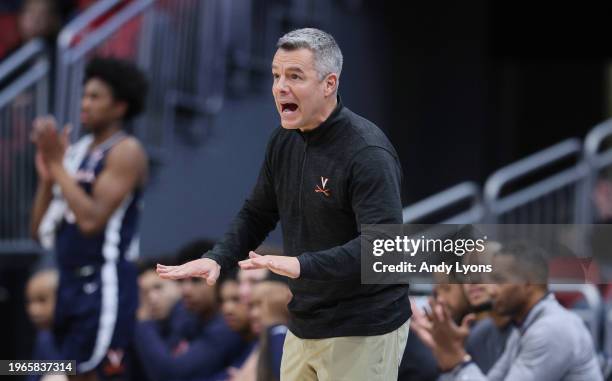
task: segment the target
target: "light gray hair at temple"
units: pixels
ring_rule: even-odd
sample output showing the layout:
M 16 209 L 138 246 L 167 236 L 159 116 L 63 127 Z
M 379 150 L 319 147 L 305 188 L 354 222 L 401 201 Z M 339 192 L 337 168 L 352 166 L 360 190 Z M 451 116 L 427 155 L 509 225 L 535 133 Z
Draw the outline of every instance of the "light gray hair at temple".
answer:
M 321 81 L 330 73 L 336 73 L 339 79 L 343 63 L 343 57 L 341 51 L 334 38 L 329 34 L 321 30 L 313 28 L 304 28 L 292 31 L 286 34 L 279 39 L 276 46 L 278 48 L 289 51 L 305 48 L 311 50 L 314 56 L 314 65 Z

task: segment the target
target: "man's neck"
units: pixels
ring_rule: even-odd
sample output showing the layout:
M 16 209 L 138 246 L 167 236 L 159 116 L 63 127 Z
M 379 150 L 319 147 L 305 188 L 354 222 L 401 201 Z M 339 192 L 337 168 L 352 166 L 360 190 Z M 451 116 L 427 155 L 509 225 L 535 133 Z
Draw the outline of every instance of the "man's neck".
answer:
M 514 319 L 515 323 L 522 325 L 526 318 L 529 313 L 538 302 L 542 300 L 542 298 L 546 295 L 546 291 L 538 289 L 532 293 L 524 307 L 518 315 Z
M 94 147 L 104 142 L 105 141 L 117 132 L 121 130 L 121 124 L 118 122 L 109 125 L 105 127 L 93 132 L 94 139 L 92 144 Z
M 334 95 L 332 100 L 326 103 L 323 110 L 320 115 L 321 115 L 316 125 L 307 127 L 299 128 L 300 132 L 306 132 L 311 131 L 317 128 L 324 122 L 328 119 L 335 109 L 338 103 L 336 94 Z
M 511 321 L 510 317 L 500 315 L 492 311 L 489 315 L 493 321 L 496 327 L 501 328 L 507 326 L 510 322 Z
M 198 315 L 201 321 L 206 322 L 210 320 L 215 314 L 216 310 L 216 307 L 213 307 L 206 309 L 199 312 Z

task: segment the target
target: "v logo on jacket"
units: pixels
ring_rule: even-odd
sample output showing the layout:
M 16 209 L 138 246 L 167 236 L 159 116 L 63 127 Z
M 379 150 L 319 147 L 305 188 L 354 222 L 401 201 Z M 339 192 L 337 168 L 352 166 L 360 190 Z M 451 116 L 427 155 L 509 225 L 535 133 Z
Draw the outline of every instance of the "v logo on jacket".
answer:
M 330 190 L 326 188 L 326 185 L 329 179 L 321 176 L 321 187 L 320 185 L 316 185 L 315 188 L 315 192 L 318 193 L 322 193 L 327 197 L 328 197 L 332 194 L 330 194 Z

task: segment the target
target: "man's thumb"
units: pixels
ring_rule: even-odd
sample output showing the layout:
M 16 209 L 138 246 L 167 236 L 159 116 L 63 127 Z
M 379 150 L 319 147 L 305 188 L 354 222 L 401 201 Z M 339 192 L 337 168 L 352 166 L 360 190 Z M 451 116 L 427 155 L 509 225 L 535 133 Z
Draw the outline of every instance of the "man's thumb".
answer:
M 476 315 L 473 313 L 471 313 L 467 315 L 462 319 L 462 323 L 461 326 L 465 328 L 469 328 L 476 319 Z
M 249 258 L 255 258 L 260 257 L 262 256 L 253 251 L 250 251 L 249 254 Z
M 208 276 L 206 280 L 208 285 L 211 286 L 215 285 L 216 282 L 220 274 L 220 271 L 216 268 L 215 268 L 210 271 Z

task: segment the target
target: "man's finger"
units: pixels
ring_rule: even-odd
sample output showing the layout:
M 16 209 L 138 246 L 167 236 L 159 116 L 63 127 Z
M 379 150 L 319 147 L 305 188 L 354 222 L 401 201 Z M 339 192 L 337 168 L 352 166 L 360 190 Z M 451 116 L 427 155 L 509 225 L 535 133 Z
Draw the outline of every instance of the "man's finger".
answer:
M 175 268 L 175 266 L 167 266 L 159 264 L 157 264 L 157 271 L 160 272 L 167 272 Z
M 158 273 L 158 276 L 163 279 L 175 279 L 172 274 L 166 273 Z
M 449 308 L 445 305 L 441 305 L 442 309 L 442 313 L 444 321 L 452 321 L 452 320 Z
M 66 124 L 63 129 L 62 132 L 62 142 L 67 145 L 68 145 L 70 139 L 69 139 L 72 128 L 73 128 L 71 124 Z
M 476 320 L 476 316 L 474 313 L 470 313 L 463 318 L 462 321 L 461 327 L 464 328 L 469 328 L 470 325 Z
M 262 257 L 262 256 L 253 251 L 250 251 L 249 254 L 249 258 L 255 258 Z
M 265 268 L 268 266 L 266 264 L 262 264 L 258 261 L 253 260 L 251 259 L 247 259 L 249 260 L 244 260 L 239 262 L 239 265 L 241 269 L 247 270 Z
M 432 319 L 434 323 L 434 324 L 438 324 L 442 322 L 444 320 L 443 317 L 443 312 L 442 307 L 439 303 L 435 302 L 432 305 Z

